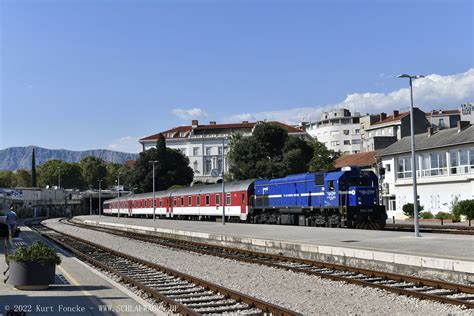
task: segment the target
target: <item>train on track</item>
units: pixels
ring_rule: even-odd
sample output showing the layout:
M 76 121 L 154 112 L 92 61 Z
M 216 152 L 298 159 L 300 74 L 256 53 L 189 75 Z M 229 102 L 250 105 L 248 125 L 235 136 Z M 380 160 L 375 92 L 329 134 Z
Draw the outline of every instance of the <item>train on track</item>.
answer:
M 222 217 L 222 202 L 225 202 L 225 216 L 227 221 L 254 223 L 308 226 L 342 227 L 366 229 L 383 229 L 387 218 L 385 207 L 379 204 L 378 179 L 372 171 L 364 171 L 356 167 L 344 167 L 339 171 L 320 173 L 308 173 L 292 175 L 282 178 L 236 181 L 225 184 L 225 197 L 223 197 L 222 184 L 203 185 L 155 192 L 155 215 L 160 218 L 168 218 L 194 220 L 215 220 Z M 143 194 L 134 194 L 104 201 L 103 214 L 136 217 L 151 217 L 154 211 L 152 192 Z

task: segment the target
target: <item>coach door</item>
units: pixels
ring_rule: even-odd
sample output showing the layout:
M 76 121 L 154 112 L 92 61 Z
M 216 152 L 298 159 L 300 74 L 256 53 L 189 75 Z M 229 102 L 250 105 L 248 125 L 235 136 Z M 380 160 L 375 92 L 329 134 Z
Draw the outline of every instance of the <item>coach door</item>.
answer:
M 128 212 L 130 218 L 132 215 L 132 200 L 129 200 L 128 203 Z

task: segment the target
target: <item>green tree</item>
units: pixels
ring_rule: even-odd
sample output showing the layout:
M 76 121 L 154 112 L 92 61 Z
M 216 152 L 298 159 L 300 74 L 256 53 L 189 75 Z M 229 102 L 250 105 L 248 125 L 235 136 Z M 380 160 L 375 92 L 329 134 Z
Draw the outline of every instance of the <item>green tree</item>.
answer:
M 15 171 L 15 186 L 18 187 L 30 187 L 31 183 L 31 175 L 29 171 L 23 169 L 19 169 Z
M 81 169 L 78 163 L 70 163 L 64 162 L 60 160 L 49 160 L 43 164 L 38 167 L 38 182 L 41 187 L 50 186 L 54 186 L 58 185 L 59 179 L 59 174 L 60 172 L 61 183 L 61 187 L 66 188 L 77 188 L 81 189 L 85 188 L 84 182 L 82 178 Z
M 36 167 L 35 154 L 35 150 L 33 147 L 32 154 L 32 158 L 31 175 L 31 186 L 33 187 L 37 187 L 37 182 Z
M 470 199 L 472 200 L 464 200 L 457 202 L 453 209 L 453 217 L 457 219 L 459 219 L 461 215 L 463 215 L 471 222 L 472 219 L 474 219 L 474 199 Z
M 409 217 L 414 217 L 414 204 L 412 203 L 408 203 L 404 205 L 403 204 L 402 210 L 405 215 Z M 425 208 L 421 205 L 419 205 L 418 208 L 419 215 L 421 212 L 421 211 Z
M 95 187 L 98 185 L 97 180 L 101 179 L 105 179 L 107 175 L 107 168 L 105 162 L 101 159 L 96 157 L 90 156 L 82 158 L 79 164 L 81 171 L 82 179 L 84 180 L 84 184 L 88 187 L 90 186 Z
M 252 136 L 244 137 L 237 135 L 231 138 L 228 160 L 230 164 L 230 171 L 235 179 L 268 178 L 285 176 L 289 174 L 307 172 L 313 152 L 311 145 L 307 142 L 298 138 L 288 136 L 288 134 L 286 130 L 270 123 L 262 123 L 256 125 Z
M 312 158 L 309 164 L 309 170 L 313 172 L 329 171 L 334 169 L 334 163 L 336 159 L 340 156 L 340 153 L 328 149 L 323 143 L 316 141 L 312 141 L 311 144 L 313 152 Z
M 13 172 L 9 170 L 0 170 L 0 187 L 5 188 L 10 188 L 14 186 L 15 181 L 15 177 Z
M 152 191 L 153 185 L 153 179 L 152 164 L 148 162 L 156 160 L 155 169 L 155 190 L 164 190 L 174 185 L 181 185 L 186 186 L 190 184 L 193 178 L 193 171 L 189 166 L 189 159 L 180 152 L 172 149 L 168 148 L 162 146 L 164 137 L 161 142 L 159 140 L 156 148 L 152 148 L 140 153 L 139 156 L 132 169 L 129 181 L 132 188 L 136 188 L 136 192 L 148 192 Z
M 121 185 L 124 185 L 127 189 L 132 190 L 133 188 L 130 181 L 131 177 L 132 168 L 125 164 L 113 163 L 109 163 L 106 165 L 107 173 L 105 180 L 105 183 L 102 184 L 102 188 L 115 185 L 120 172 L 120 181 Z

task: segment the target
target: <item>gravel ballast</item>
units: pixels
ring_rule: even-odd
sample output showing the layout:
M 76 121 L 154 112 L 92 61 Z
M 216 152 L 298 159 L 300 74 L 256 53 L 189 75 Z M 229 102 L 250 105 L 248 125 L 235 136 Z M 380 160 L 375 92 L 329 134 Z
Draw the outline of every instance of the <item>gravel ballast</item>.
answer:
M 299 312 L 306 315 L 323 314 L 410 314 L 439 315 L 456 314 L 471 315 L 470 311 L 461 307 L 424 300 L 401 296 L 381 290 L 332 281 L 313 276 L 258 265 L 239 262 L 227 259 L 175 250 L 170 249 L 148 243 L 64 224 L 60 223 L 57 218 L 42 222 L 47 226 L 58 230 L 143 259 L 195 276 L 220 285 Z

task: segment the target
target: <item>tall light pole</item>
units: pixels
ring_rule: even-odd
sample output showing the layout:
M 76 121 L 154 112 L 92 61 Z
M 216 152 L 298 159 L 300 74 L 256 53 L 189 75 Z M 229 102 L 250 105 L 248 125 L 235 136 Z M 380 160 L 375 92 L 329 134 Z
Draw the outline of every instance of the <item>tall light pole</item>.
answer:
M 61 186 L 61 168 L 59 167 L 57 167 L 58 173 L 58 187 L 60 190 Z
M 413 79 L 417 79 L 425 77 L 422 75 L 416 75 L 402 74 L 397 77 L 400 78 L 409 78 L 410 92 L 411 99 L 410 114 L 411 143 L 412 173 L 413 184 L 414 214 L 415 237 L 420 237 L 419 229 L 418 206 L 417 184 L 416 175 L 416 166 L 415 147 L 414 124 L 414 119 L 413 84 Z
M 153 220 L 156 220 L 156 206 L 155 189 L 155 164 L 159 162 L 155 160 L 151 161 L 148 162 L 151 163 L 153 167 L 153 203 Z
M 99 211 L 99 216 L 101 216 L 101 182 L 104 180 L 98 180 L 99 186 L 99 206 L 98 213 Z
M 222 173 L 222 222 L 224 226 L 225 224 L 225 206 L 226 202 L 225 191 L 225 182 L 224 178 L 225 170 L 225 163 L 224 159 L 225 157 L 224 150 L 225 142 L 225 138 L 223 138 L 222 141 L 222 161 L 221 165 L 222 169 L 221 175 Z
M 90 215 L 92 215 L 92 195 L 91 193 L 92 189 L 92 185 L 89 185 L 89 196 L 90 200 L 89 198 L 90 202 L 89 200 L 90 204 Z
M 117 183 L 117 187 L 118 203 L 118 219 L 120 216 L 120 172 L 118 174 Z

